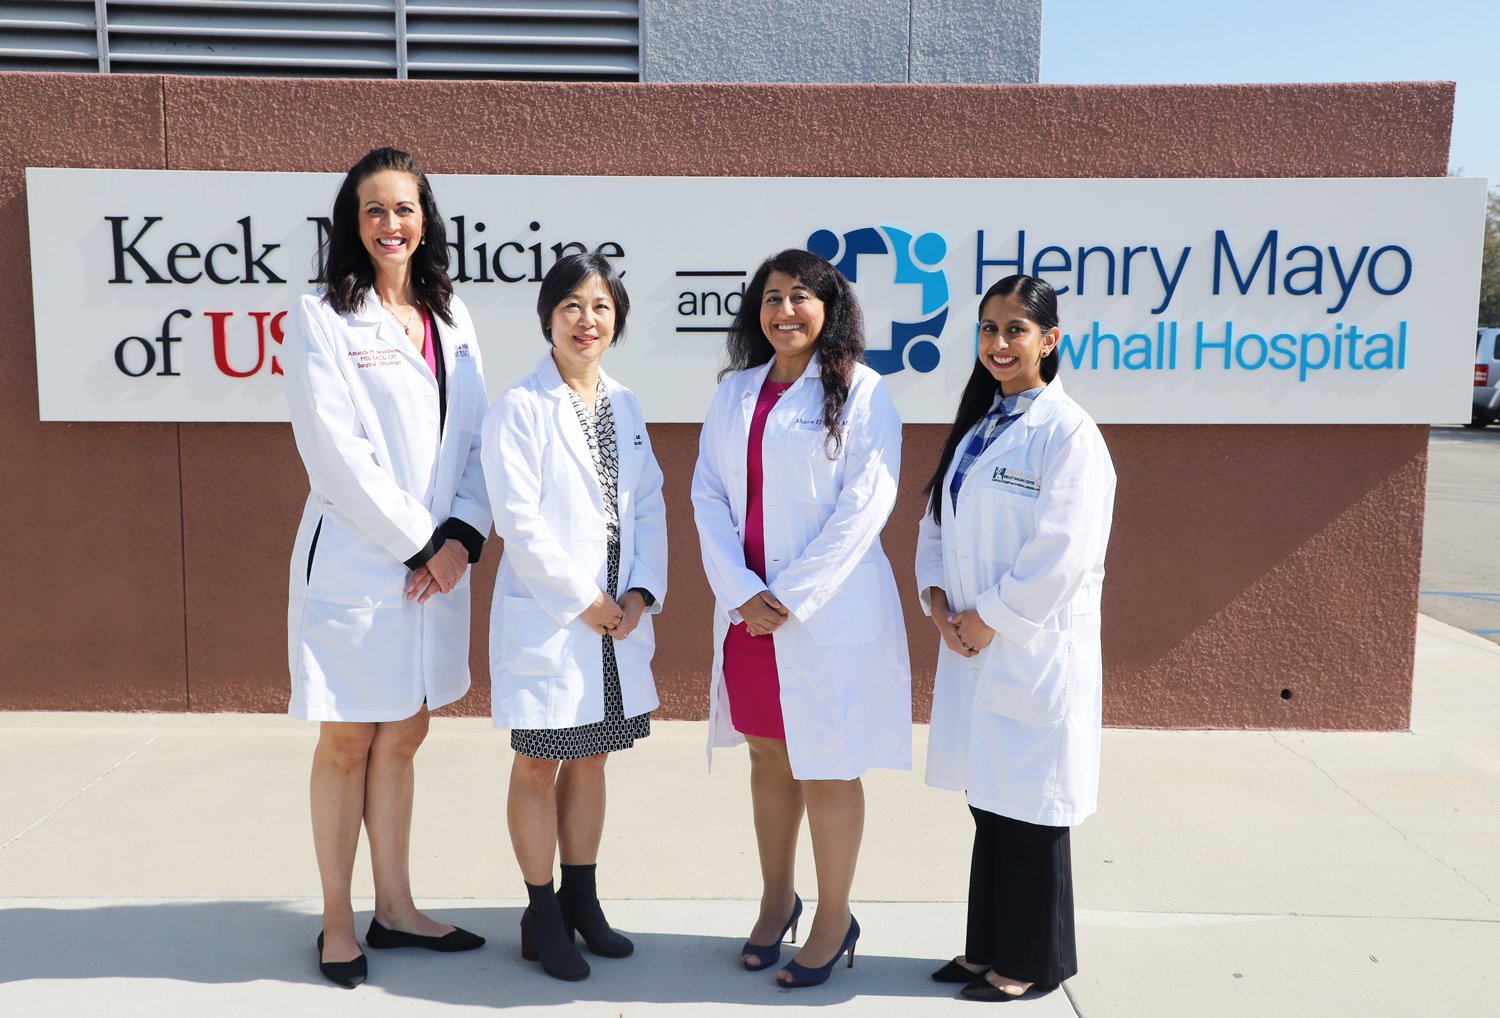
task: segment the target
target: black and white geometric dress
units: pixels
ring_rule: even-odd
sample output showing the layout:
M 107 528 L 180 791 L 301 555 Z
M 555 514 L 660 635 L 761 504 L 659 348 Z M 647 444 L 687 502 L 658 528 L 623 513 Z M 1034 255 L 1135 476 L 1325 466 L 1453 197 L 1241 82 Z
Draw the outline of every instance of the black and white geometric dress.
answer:
M 612 636 L 602 635 L 604 716 L 601 721 L 578 726 L 554 729 L 511 729 L 511 746 L 513 750 L 537 759 L 567 760 L 632 748 L 635 740 L 650 735 L 650 712 L 630 718 L 624 718 L 622 693 Z M 584 432 L 602 492 L 608 523 L 608 590 L 613 591 L 618 585 L 621 553 L 618 505 L 618 454 L 612 411 L 606 389 L 601 379 L 597 386 L 595 411 L 591 415 L 576 393 L 568 391 Z

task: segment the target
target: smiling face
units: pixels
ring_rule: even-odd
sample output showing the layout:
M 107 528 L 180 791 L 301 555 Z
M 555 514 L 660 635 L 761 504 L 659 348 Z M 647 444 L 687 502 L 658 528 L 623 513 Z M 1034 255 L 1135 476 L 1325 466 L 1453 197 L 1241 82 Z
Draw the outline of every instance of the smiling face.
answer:
M 1013 295 L 997 295 L 987 300 L 981 309 L 979 328 L 979 360 L 1000 385 L 1003 394 L 1008 396 L 1044 385 L 1041 373 L 1041 359 L 1055 347 L 1061 335 L 1056 327 L 1045 330 L 1027 316 L 1026 307 Z
M 775 350 L 779 359 L 793 361 L 810 359 L 825 321 L 825 303 L 796 278 L 779 271 L 772 271 L 766 279 L 760 312 L 760 323 L 763 331 Z
M 385 170 L 366 177 L 357 188 L 360 238 L 379 277 L 389 280 L 404 279 L 409 273 L 411 257 L 421 242 L 425 226 L 417 179 L 410 174 L 396 170 Z
M 549 340 L 553 346 L 554 358 L 564 376 L 593 373 L 597 371 L 599 361 L 614 337 L 616 310 L 614 300 L 608 287 L 600 276 L 594 274 L 586 277 L 552 311 L 549 318 Z

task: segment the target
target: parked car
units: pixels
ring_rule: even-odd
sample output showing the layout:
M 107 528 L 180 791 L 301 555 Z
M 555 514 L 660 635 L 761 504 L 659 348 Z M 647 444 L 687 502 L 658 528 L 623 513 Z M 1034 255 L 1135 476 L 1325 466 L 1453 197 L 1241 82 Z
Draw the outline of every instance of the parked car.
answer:
M 1472 417 L 1469 427 L 1482 428 L 1488 424 L 1500 422 L 1500 328 L 1481 328 L 1477 330 L 1474 378 Z

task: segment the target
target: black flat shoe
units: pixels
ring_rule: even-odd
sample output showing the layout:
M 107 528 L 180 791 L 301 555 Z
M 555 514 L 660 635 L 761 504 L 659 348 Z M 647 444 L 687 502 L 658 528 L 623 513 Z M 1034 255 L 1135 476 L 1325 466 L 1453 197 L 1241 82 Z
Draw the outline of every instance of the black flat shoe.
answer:
M 1002 1002 L 1021 999 L 1034 999 L 1044 996 L 1057 989 L 1059 984 L 1034 984 L 1021 994 L 1013 994 L 996 987 L 982 976 L 964 987 L 960 992 L 960 997 L 970 1000 L 992 1002 Z
M 336 985 L 352 989 L 366 981 L 368 973 L 367 958 L 363 953 L 351 961 L 339 962 L 324 962 L 322 956 L 325 935 L 320 931 L 316 943 L 318 955 L 319 969 L 323 976 Z
M 960 963 L 957 959 L 953 959 L 931 974 L 931 978 L 936 982 L 958 984 L 968 984 L 978 979 L 983 979 L 984 973 L 988 970 L 988 966 L 978 971 L 969 968 Z
M 426 936 L 388 929 L 373 918 L 365 938 L 367 946 L 376 949 L 415 947 L 440 952 L 457 952 L 477 949 L 485 944 L 485 938 L 465 930 L 457 928 L 442 936 Z

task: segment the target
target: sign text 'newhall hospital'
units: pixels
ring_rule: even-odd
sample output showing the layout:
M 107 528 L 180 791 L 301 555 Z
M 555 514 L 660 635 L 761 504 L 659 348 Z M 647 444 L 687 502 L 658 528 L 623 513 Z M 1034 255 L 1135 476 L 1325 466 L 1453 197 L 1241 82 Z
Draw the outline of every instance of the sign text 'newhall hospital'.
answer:
M 433 186 L 447 221 L 451 273 L 477 324 L 491 396 L 528 370 L 541 346 L 533 302 L 547 268 L 569 252 L 598 249 L 620 268 L 633 300 L 628 341 L 609 354 L 608 369 L 637 390 L 652 421 L 700 420 L 715 385 L 724 332 L 740 305 L 747 276 L 764 256 L 785 247 L 807 247 L 832 260 L 853 281 L 865 309 L 868 363 L 883 374 L 907 422 L 946 422 L 972 365 L 977 295 L 1003 275 L 1025 271 L 1056 287 L 1063 319 L 1059 351 L 1069 390 L 1104 423 L 1339 423 L 1458 420 L 1467 415 L 1467 374 L 1485 187 L 1477 180 L 800 180 L 809 214 L 766 200 L 773 182 L 752 178 L 433 177 Z M 43 420 L 285 420 L 280 357 L 287 309 L 296 295 L 318 284 L 336 174 L 31 169 L 28 174 L 40 402 Z

